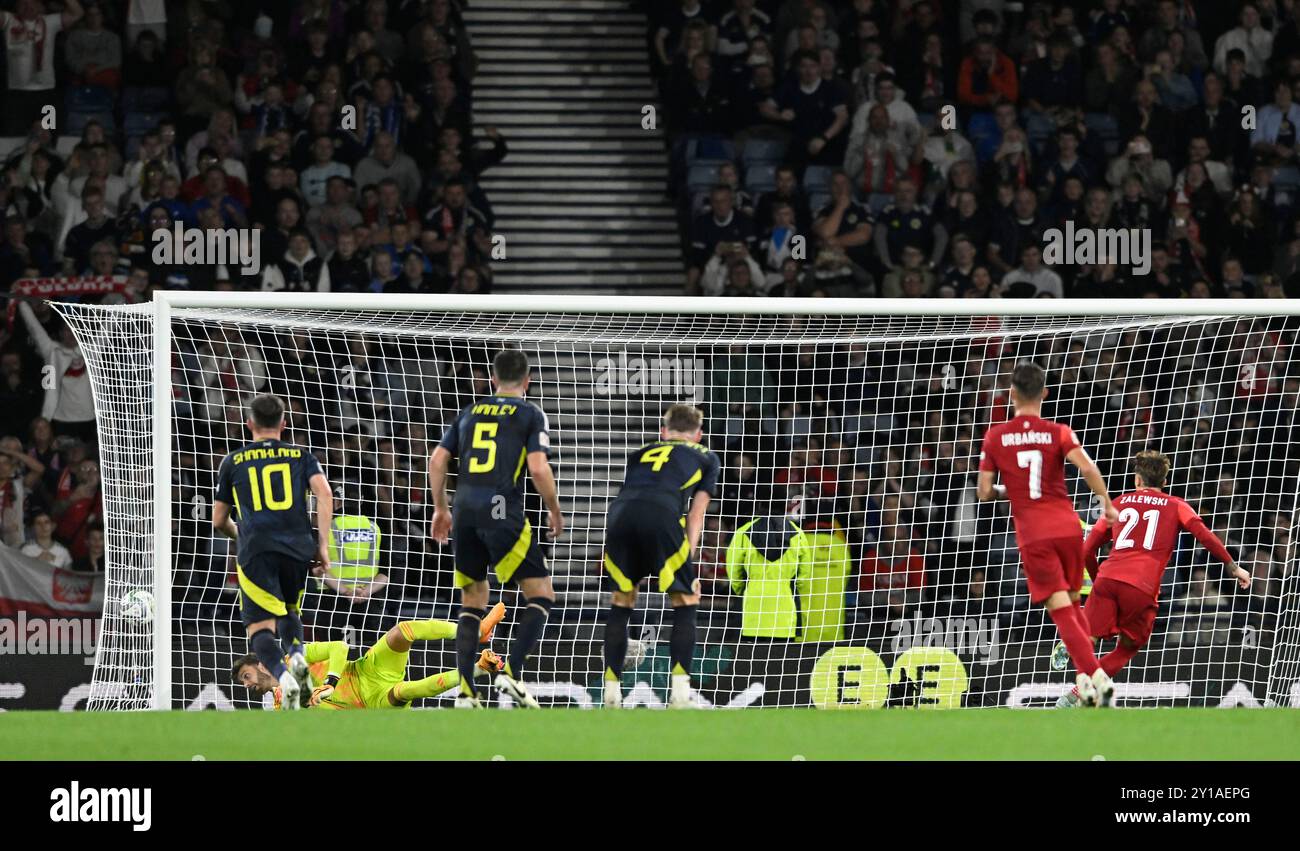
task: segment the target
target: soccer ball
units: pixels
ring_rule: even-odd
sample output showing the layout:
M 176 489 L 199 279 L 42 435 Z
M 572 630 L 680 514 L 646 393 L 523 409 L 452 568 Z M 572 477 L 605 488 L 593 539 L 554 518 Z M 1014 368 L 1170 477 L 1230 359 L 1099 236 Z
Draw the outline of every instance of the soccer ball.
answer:
M 155 600 L 151 592 L 141 589 L 132 589 L 123 594 L 120 605 L 120 610 L 123 618 L 129 621 L 145 624 L 151 623 L 155 613 Z

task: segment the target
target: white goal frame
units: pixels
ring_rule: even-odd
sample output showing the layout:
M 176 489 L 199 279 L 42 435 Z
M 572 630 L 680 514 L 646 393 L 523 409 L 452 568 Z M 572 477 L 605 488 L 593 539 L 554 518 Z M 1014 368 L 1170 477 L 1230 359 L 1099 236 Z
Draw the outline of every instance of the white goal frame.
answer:
M 172 374 L 170 364 L 172 337 L 171 318 L 174 309 L 305 309 L 313 311 L 542 313 L 683 314 L 738 315 L 989 317 L 1275 317 L 1300 315 L 1300 301 L 1284 300 L 1187 299 L 1173 300 L 1135 299 L 1128 301 L 1064 299 L 1007 300 L 937 299 L 808 299 L 555 295 L 376 295 L 360 293 L 313 294 L 157 291 L 152 302 L 153 338 L 153 498 L 154 502 L 153 587 L 157 613 L 153 620 L 153 708 L 170 710 L 172 701 L 171 569 L 157 569 L 172 562 L 170 489 L 172 464 L 171 425 Z

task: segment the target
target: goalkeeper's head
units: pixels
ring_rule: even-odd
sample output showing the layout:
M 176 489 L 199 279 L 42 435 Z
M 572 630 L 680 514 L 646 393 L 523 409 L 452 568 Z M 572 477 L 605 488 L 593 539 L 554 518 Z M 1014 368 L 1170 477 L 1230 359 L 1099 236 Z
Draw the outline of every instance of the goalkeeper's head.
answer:
M 1024 362 L 1017 365 L 1012 372 L 1010 393 L 1013 406 L 1018 410 L 1022 408 L 1037 408 L 1048 395 L 1046 384 L 1046 371 L 1034 362 Z
M 698 408 L 688 404 L 678 403 L 669 407 L 664 415 L 660 432 L 663 439 L 683 439 L 698 443 L 702 436 L 703 412 Z
M 255 695 L 259 696 L 274 690 L 279 682 L 266 670 L 255 654 L 250 653 L 236 659 L 232 665 L 231 672 L 232 679 L 235 684 L 243 686 L 248 689 Z
M 516 349 L 504 349 L 496 354 L 493 360 L 492 371 L 493 382 L 498 390 L 513 391 L 523 393 L 529 385 L 531 380 L 531 369 L 528 357 L 523 351 Z
M 1149 488 L 1160 489 L 1164 487 L 1171 467 L 1169 459 L 1159 451 L 1153 450 L 1144 450 L 1137 453 L 1134 458 L 1133 467 L 1136 488 Z
M 249 407 L 249 416 L 246 424 L 255 439 L 272 438 L 278 440 L 285 426 L 285 404 L 279 397 L 273 394 L 261 394 L 255 398 Z

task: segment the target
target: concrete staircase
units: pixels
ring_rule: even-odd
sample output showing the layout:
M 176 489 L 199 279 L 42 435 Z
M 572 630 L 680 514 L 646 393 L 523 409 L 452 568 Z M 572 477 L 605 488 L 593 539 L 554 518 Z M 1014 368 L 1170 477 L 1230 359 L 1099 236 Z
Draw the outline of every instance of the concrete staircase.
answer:
M 550 564 L 559 601 L 572 618 L 580 611 L 591 615 L 605 606 L 602 559 L 606 509 L 621 485 L 627 454 L 658 434 L 658 420 L 665 406 L 676 398 L 658 395 L 600 395 L 595 391 L 600 360 L 617 351 L 619 345 L 613 341 L 598 349 L 567 345 L 534 353 L 536 378 L 529 395 L 548 414 L 552 431 L 552 457 L 567 523 L 566 535 L 550 549 Z M 643 588 L 643 608 L 658 609 L 666 607 L 666 600 L 647 586 Z
M 669 175 L 662 130 L 642 130 L 642 108 L 658 102 L 646 55 L 647 19 L 622 0 L 476 0 L 464 17 L 480 64 L 474 83 L 474 120 L 477 128 L 497 126 L 510 148 L 505 162 L 489 170 L 481 182 L 497 216 L 495 232 L 506 236 L 507 260 L 494 262 L 494 291 L 612 294 L 681 294 L 684 272 L 673 207 L 664 197 Z

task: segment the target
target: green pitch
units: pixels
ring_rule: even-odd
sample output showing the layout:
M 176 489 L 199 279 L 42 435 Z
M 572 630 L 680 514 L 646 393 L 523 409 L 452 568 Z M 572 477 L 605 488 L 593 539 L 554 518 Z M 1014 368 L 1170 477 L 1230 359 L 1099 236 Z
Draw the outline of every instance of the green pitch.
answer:
M 518 711 L 374 711 L 275 713 L 266 712 L 76 713 L 11 711 L 0 715 L 0 759 L 153 759 L 157 760 L 308 759 L 725 759 L 808 760 L 879 759 L 1164 759 L 1185 760 L 1250 759 L 1300 760 L 1300 712 L 1285 709 L 1259 710 L 1191 709 L 1037 711 L 992 709 L 929 712 L 900 710 L 837 711 L 761 709 L 757 710 L 680 712 L 641 710 L 619 712 L 566 710 Z

